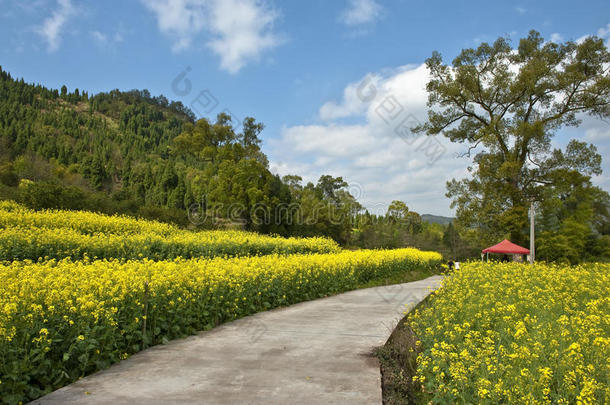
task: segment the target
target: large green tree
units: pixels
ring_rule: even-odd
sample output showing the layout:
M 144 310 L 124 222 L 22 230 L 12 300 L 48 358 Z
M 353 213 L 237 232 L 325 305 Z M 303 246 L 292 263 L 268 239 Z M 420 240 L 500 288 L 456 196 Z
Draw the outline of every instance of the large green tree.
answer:
M 459 222 L 466 227 L 477 227 L 481 232 L 481 243 L 490 242 L 508 234 L 515 243 L 527 243 L 528 203 L 549 198 L 548 191 L 558 188 L 568 179 L 572 187 L 585 187 L 592 175 L 601 173 L 601 159 L 594 146 L 576 141 L 571 141 L 563 151 L 552 147 L 552 139 L 558 129 L 565 126 L 578 126 L 580 113 L 605 118 L 610 115 L 610 77 L 608 70 L 610 55 L 602 39 L 589 37 L 579 42 L 554 43 L 544 40 L 538 32 L 531 31 L 528 37 L 520 40 L 515 49 L 506 38 L 500 38 L 492 44 L 482 43 L 477 49 L 465 49 L 449 64 L 444 63 L 440 54 L 435 52 L 426 62 L 431 78 L 427 85 L 429 110 L 427 121 L 413 130 L 431 135 L 441 134 L 452 141 L 466 144 L 464 156 L 468 157 L 475 152 L 469 178 L 449 181 L 447 196 L 452 198 Z

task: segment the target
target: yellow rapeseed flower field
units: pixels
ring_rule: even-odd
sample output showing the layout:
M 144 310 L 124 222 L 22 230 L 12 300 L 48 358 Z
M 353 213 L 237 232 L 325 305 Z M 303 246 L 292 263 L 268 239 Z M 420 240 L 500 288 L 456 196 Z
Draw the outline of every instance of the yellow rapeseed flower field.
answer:
M 590 264 L 572 267 L 557 265 L 499 264 L 469 263 L 444 280 L 443 287 L 432 295 L 428 303 L 409 317 L 412 329 L 418 337 L 420 353 L 417 359 L 417 374 L 414 381 L 422 387 L 421 403 L 542 404 L 610 404 L 610 264 Z
M 271 255 L 239 258 L 188 259 L 178 258 L 166 261 L 140 260 L 133 261 L 107 260 L 53 260 L 41 262 L 17 261 L 0 265 L 0 397 L 8 403 L 30 400 L 126 357 L 144 347 L 213 327 L 223 322 L 267 309 L 325 296 L 356 288 L 372 281 L 386 279 L 408 271 L 437 268 L 442 260 L 439 253 L 407 249 L 346 251 L 330 254 Z
M 55 210 L 32 210 L 22 205 L 12 201 L 0 201 L 0 227 L 10 227 L 59 228 L 69 228 L 85 234 L 106 233 L 123 234 L 144 233 L 149 234 L 168 235 L 181 231 L 177 226 L 150 220 L 140 220 L 132 217 L 120 215 L 106 215 L 85 211 Z
M 0 202 L 0 260 L 36 260 L 40 258 L 55 259 L 67 258 L 78 259 L 86 257 L 105 259 L 133 259 L 148 258 L 158 260 L 172 259 L 178 257 L 189 258 L 200 257 L 261 255 L 265 254 L 326 253 L 338 252 L 340 248 L 332 239 L 320 237 L 302 238 L 284 238 L 232 230 L 205 231 L 195 232 L 180 229 L 168 224 L 119 216 L 109 216 L 89 212 L 53 210 L 34 211 L 12 202 Z

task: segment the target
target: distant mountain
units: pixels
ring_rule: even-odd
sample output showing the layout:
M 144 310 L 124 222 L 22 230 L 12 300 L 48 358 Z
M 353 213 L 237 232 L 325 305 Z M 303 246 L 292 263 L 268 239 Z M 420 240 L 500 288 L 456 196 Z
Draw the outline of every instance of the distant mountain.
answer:
M 440 216 L 428 214 L 423 214 L 422 216 L 421 214 L 422 221 L 430 223 L 435 223 L 439 224 L 446 225 L 452 222 L 455 218 L 451 217 Z

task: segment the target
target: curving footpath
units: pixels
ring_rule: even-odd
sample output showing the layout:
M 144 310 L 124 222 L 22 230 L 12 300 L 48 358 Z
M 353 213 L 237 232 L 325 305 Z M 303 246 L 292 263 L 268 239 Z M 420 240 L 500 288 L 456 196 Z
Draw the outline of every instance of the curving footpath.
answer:
M 257 314 L 228 323 L 206 332 L 147 349 L 103 371 L 93 374 L 37 400 L 32 404 L 203 404 L 207 405 L 246 404 L 381 404 L 380 370 L 378 362 L 372 354 L 374 348 L 383 345 L 406 310 L 420 301 L 440 284 L 441 276 L 434 276 L 423 280 L 397 285 L 357 290 L 338 295 Z

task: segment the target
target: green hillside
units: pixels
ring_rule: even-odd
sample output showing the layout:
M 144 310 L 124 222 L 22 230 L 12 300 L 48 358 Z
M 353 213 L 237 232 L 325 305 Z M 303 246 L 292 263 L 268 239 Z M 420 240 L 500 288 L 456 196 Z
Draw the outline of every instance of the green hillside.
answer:
M 238 133 L 233 127 L 230 116 L 220 113 L 214 122 L 204 119 L 196 121 L 193 113 L 179 102 L 170 102 L 163 96 L 152 97 L 147 90 L 113 91 L 92 96 L 82 91 L 54 90 L 17 80 L 0 68 L 0 197 L 17 200 L 32 208 L 57 208 L 93 210 L 108 213 L 122 213 L 188 225 L 187 208 L 204 206 L 214 214 L 205 221 L 190 221 L 203 228 L 232 226 L 267 233 L 304 236 L 326 235 L 345 243 L 351 230 L 345 213 L 357 202 L 344 190 L 347 185 L 341 178 L 323 176 L 317 184 L 302 185 L 300 177 L 291 175 L 284 181 L 269 171 L 267 158 L 260 150 L 260 134 L 265 126 L 247 117 Z M 297 202 L 310 209 L 295 213 L 286 208 Z M 329 205 L 335 209 L 318 209 Z

